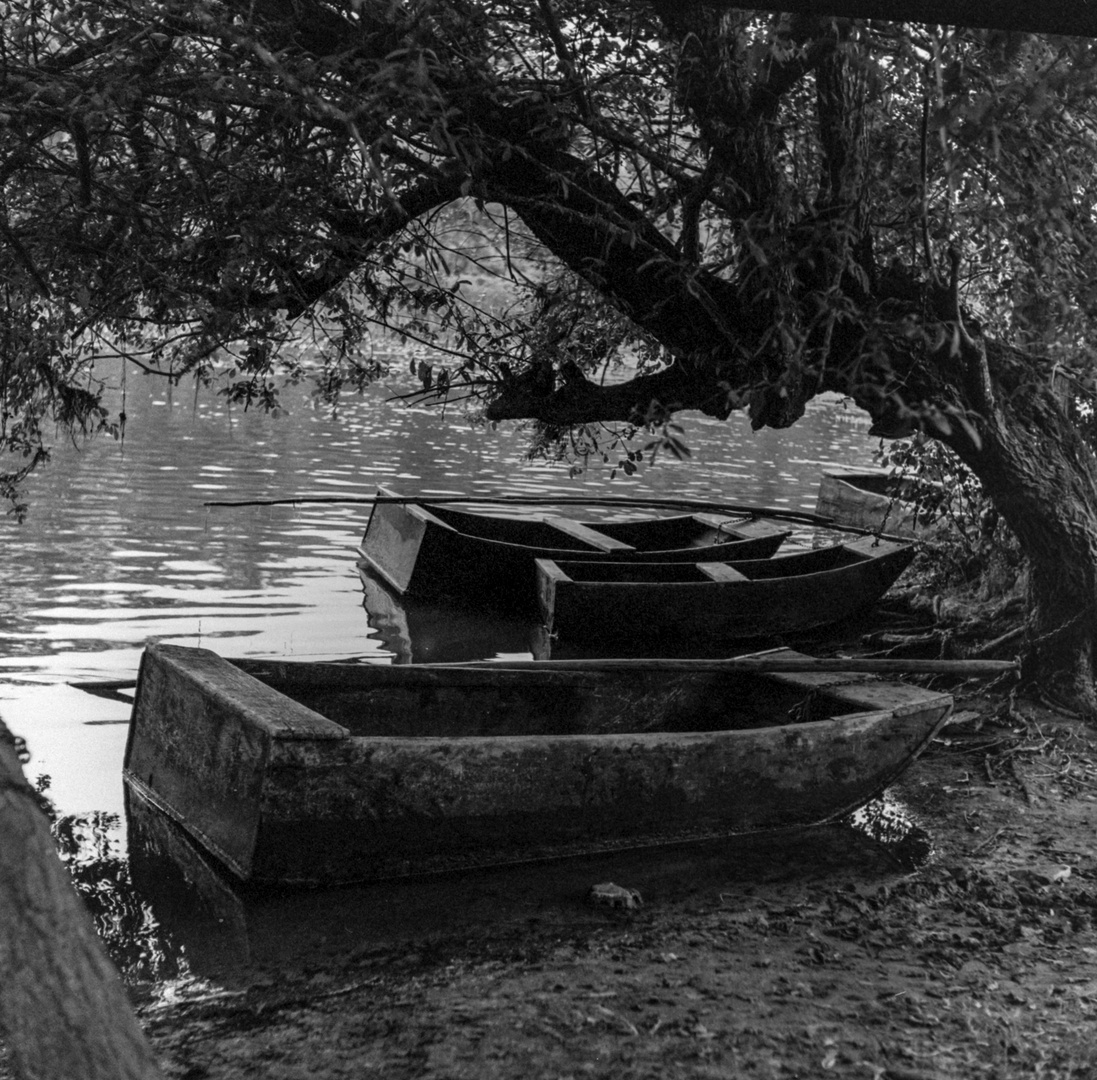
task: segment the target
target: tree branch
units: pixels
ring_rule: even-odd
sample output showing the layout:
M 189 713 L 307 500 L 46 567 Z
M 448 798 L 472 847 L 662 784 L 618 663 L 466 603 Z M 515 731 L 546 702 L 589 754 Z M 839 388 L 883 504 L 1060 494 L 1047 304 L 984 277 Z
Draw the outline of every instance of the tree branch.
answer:
M 1097 6 L 1077 0 L 1048 0 L 1036 5 L 1027 0 L 781 0 L 778 4 L 754 3 L 753 9 L 807 15 L 909 22 L 992 29 L 1014 32 L 1090 37 L 1097 37 Z M 683 8 L 738 9 L 741 5 L 731 0 L 675 0 Z
M 672 244 L 614 185 L 584 161 L 560 150 L 535 158 L 517 153 L 485 171 L 478 189 L 483 198 L 512 206 L 531 230 L 563 263 L 608 295 L 638 326 L 655 331 L 666 347 L 682 355 L 711 354 L 725 339 L 764 333 L 765 321 L 741 298 L 735 285 L 691 265 Z
M 695 409 L 724 419 L 732 412 L 727 391 L 712 381 L 691 378 L 683 366 L 677 363 L 655 373 L 640 375 L 621 383 L 608 385 L 596 383 L 576 373 L 570 376 L 561 386 L 546 393 L 539 393 L 521 379 L 501 383 L 485 411 L 486 418 L 492 421 L 533 418 L 550 425 L 565 427 L 600 421 L 639 424 L 664 422 L 673 412 L 683 409 Z
M 291 289 L 269 294 L 248 293 L 244 299 L 248 306 L 270 309 L 285 308 L 290 318 L 296 318 L 359 268 L 380 244 L 398 233 L 412 221 L 434 209 L 457 199 L 461 195 L 462 178 L 457 176 L 427 178 L 417 185 L 400 192 L 398 204 L 390 204 L 378 214 L 367 216 L 350 209 L 343 212 L 328 210 L 324 215 L 338 237 L 338 254 L 333 256 L 313 275 L 297 279 Z

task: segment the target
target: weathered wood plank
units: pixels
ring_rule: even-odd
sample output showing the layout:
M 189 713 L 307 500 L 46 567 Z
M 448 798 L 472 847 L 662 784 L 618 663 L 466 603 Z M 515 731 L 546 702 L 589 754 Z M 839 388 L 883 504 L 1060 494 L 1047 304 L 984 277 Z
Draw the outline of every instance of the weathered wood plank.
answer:
M 586 524 L 564 517 L 549 517 L 544 520 L 554 528 L 572 538 L 580 540 L 595 549 L 607 552 L 630 552 L 636 550 L 634 546 L 615 539 L 597 531 Z
M 710 563 L 706 562 L 697 564 L 701 572 L 715 582 L 743 582 L 748 580 L 747 576 L 726 563 Z

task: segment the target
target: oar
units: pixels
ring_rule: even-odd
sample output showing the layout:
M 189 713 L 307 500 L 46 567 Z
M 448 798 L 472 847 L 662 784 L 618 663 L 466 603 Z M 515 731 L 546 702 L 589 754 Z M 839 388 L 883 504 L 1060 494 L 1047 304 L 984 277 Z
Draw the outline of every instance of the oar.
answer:
M 970 660 L 837 658 L 789 657 L 737 657 L 725 659 L 668 659 L 612 658 L 561 660 L 499 660 L 436 664 L 432 667 L 508 669 L 513 670 L 706 672 L 823 673 L 830 672 L 886 674 L 942 674 L 966 676 L 999 675 L 1020 670 L 1016 661 Z
M 807 512 L 700 500 L 611 497 L 538 496 L 378 496 L 302 496 L 271 499 L 241 500 L 209 500 L 202 504 L 207 507 L 240 507 L 321 504 L 361 504 L 365 505 L 396 504 L 400 505 L 415 504 L 426 506 L 454 503 L 513 506 L 591 506 L 624 508 L 633 507 L 696 510 L 763 517 L 835 528 L 832 518 Z M 866 530 L 847 530 L 861 532 Z

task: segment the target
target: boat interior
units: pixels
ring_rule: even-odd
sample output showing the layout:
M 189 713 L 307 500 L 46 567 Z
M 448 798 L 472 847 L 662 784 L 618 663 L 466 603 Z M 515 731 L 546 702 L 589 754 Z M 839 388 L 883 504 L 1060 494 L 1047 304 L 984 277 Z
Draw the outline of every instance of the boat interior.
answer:
M 706 546 L 741 539 L 733 530 L 750 519 L 723 518 L 717 515 L 679 515 L 639 520 L 582 522 L 566 517 L 545 516 L 535 519 L 506 517 L 455 510 L 445 506 L 424 504 L 424 508 L 434 517 L 461 533 L 486 540 L 503 541 L 523 546 L 582 551 L 599 550 L 645 550 L 654 551 Z
M 316 664 L 287 672 L 287 666 L 248 661 L 237 665 L 286 696 L 341 725 L 356 737 L 434 738 L 589 735 L 735 730 L 811 722 L 864 710 L 840 696 L 796 677 L 739 672 L 689 672 L 674 674 L 637 669 L 626 672 L 507 669 L 501 664 L 464 668 L 432 668 L 428 665 L 393 666 Z M 843 684 L 857 679 L 846 675 Z
M 559 574 L 572 582 L 667 584 L 728 582 L 746 580 L 761 580 L 801 576 L 826 572 L 868 561 L 871 557 L 840 543 L 829 547 L 766 559 L 742 560 L 731 563 L 712 562 L 692 563 L 611 563 L 564 560 L 555 562 Z

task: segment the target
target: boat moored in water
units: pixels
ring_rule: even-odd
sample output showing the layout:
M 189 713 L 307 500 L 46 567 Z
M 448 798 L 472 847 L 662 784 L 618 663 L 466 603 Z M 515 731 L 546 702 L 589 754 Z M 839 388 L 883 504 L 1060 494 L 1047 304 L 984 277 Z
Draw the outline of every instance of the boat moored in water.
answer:
M 174 820 L 239 879 L 260 882 L 328 883 L 369 880 L 823 823 L 854 811 L 894 781 L 928 743 L 952 709 L 950 696 L 864 674 L 805 672 L 767 673 L 724 667 L 672 671 L 653 668 L 578 670 L 547 662 L 522 671 L 504 665 L 386 665 L 253 661 L 233 663 L 207 650 L 161 644 L 147 647 L 142 658 L 123 771 L 129 788 Z M 801 663 L 810 659 L 782 649 L 764 656 Z
M 667 640 L 703 639 L 715 643 L 800 632 L 840 622 L 877 602 L 914 558 L 915 546 L 906 541 L 868 537 L 770 559 L 726 562 L 608 564 L 571 560 L 537 560 L 538 599 L 545 630 L 553 639 L 603 641 L 651 637 Z
M 767 558 L 777 550 L 790 531 L 769 520 L 703 512 L 661 517 L 650 515 L 623 521 L 580 521 L 556 515 L 532 519 L 461 510 L 427 501 L 379 502 L 374 505 L 358 552 L 363 573 L 376 575 L 398 594 L 446 596 L 462 600 L 501 599 L 514 606 L 533 606 L 535 582 L 534 559 L 578 558 L 617 563 L 640 561 L 694 561 L 711 558 Z M 381 488 L 379 497 L 400 499 L 393 491 Z

